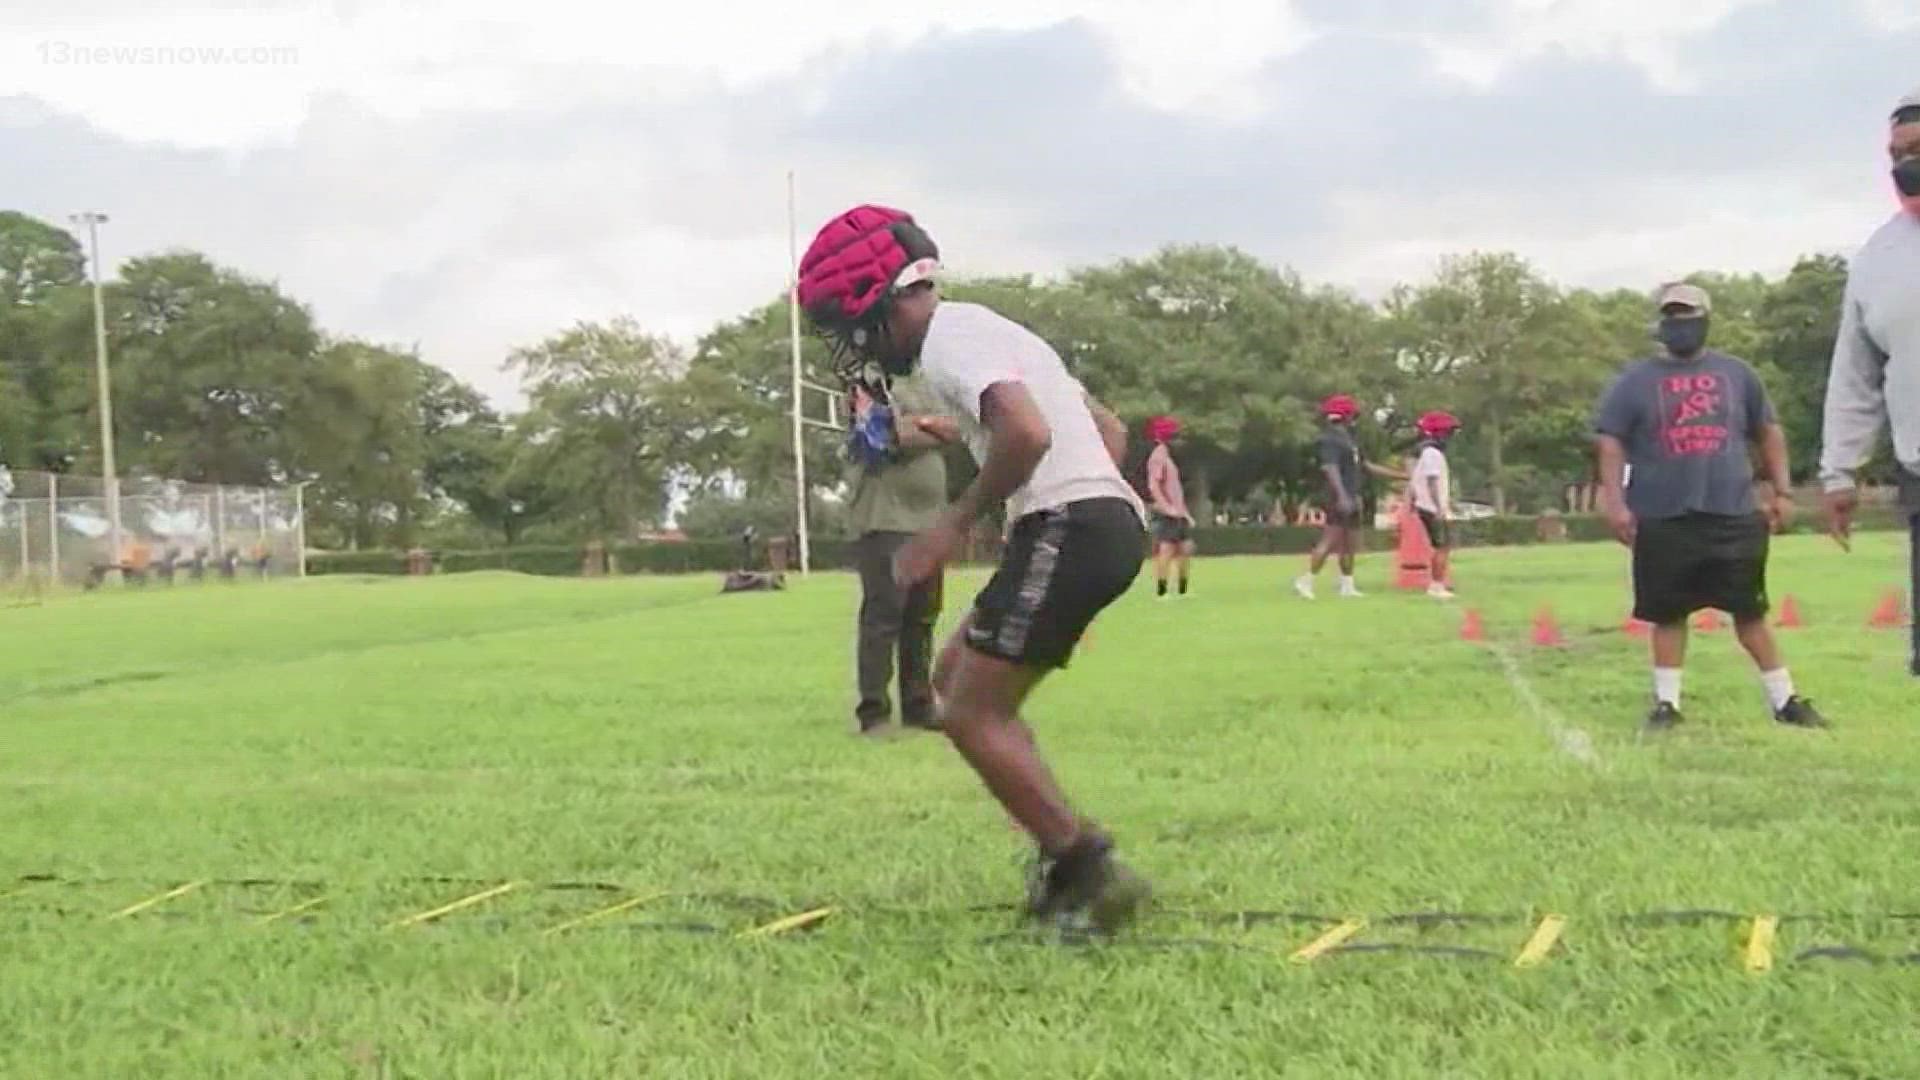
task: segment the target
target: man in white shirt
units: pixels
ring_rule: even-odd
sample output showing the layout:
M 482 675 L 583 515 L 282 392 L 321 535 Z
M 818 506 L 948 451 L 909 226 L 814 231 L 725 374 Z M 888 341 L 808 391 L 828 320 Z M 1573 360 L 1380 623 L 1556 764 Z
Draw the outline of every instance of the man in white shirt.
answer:
M 1410 487 L 1414 507 L 1427 533 L 1433 552 L 1429 595 L 1442 599 L 1453 599 L 1450 570 L 1450 468 L 1445 451 L 1449 440 L 1461 427 L 1459 420 L 1443 410 L 1424 413 L 1415 423 L 1421 438 L 1411 476 Z
M 1083 919 L 1108 934 L 1129 922 L 1151 893 L 1146 882 L 1112 857 L 1113 841 L 1099 826 L 1074 814 L 1044 763 L 1019 710 L 1032 689 L 1053 669 L 1064 667 L 1094 616 L 1131 588 L 1146 553 L 1145 509 L 1119 469 L 1127 438 L 1123 424 L 1089 396 L 1045 340 L 983 306 L 940 300 L 933 278 L 938 268 L 938 247 L 908 214 L 884 207 L 860 206 L 829 221 L 812 241 L 799 269 L 798 298 L 816 330 L 826 336 L 842 378 L 865 381 L 876 368 L 892 377 L 915 372 L 954 417 L 980 468 L 976 479 L 935 522 L 898 549 L 894 576 L 906 588 L 930 577 L 957 554 L 977 519 L 1003 500 L 1011 526 L 1001 563 L 937 661 L 934 680 L 944 732 L 1013 819 L 1035 839 L 1040 855 L 1027 906 L 1033 917 L 1062 923 Z
M 1888 151 L 1899 210 L 1879 228 L 1852 260 L 1824 405 L 1823 449 L 1820 468 L 1832 533 L 1849 548 L 1852 516 L 1858 505 L 1857 470 L 1867 462 L 1883 431 L 1891 430 L 1900 507 L 1907 520 L 1910 546 L 1909 569 L 1914 604 L 1920 607 L 1920 89 L 1916 88 L 1897 103 L 1890 117 Z M 1920 619 L 1915 619 L 1909 643 L 1909 672 L 1920 678 Z

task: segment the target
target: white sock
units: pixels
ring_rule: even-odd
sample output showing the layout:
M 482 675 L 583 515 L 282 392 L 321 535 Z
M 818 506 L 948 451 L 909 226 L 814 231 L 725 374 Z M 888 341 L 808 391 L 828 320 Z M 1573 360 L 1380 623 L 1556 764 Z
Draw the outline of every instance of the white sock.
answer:
M 1339 578 L 1339 585 L 1342 591 L 1354 591 L 1356 588 L 1354 576 L 1342 574 Z
M 1760 678 L 1772 708 L 1777 712 L 1795 695 L 1794 686 L 1789 671 L 1784 667 L 1776 670 L 1761 673 Z
M 1655 694 L 1657 701 L 1672 705 L 1677 709 L 1681 704 L 1682 669 L 1657 667 L 1653 670 Z

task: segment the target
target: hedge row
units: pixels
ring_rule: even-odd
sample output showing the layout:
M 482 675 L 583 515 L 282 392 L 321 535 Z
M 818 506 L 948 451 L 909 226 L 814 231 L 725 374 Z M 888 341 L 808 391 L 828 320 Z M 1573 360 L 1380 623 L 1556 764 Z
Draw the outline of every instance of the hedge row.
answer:
M 741 546 L 731 541 L 642 542 L 614 547 L 608 552 L 615 572 L 661 574 L 728 571 L 739 567 Z M 435 573 L 501 570 L 548 576 L 576 576 L 582 573 L 585 555 L 579 546 L 525 546 L 481 551 L 431 551 Z M 1192 531 L 1198 549 L 1204 556 L 1301 554 L 1313 548 L 1320 531 L 1311 527 L 1236 525 L 1199 527 Z M 1455 521 L 1453 525 L 1457 546 L 1512 546 L 1539 543 L 1538 519 L 1528 515 Z M 308 557 L 308 574 L 406 574 L 407 553 L 394 551 L 315 553 Z M 852 543 L 833 537 L 811 542 L 812 567 L 827 570 L 853 569 Z M 1612 536 L 1604 518 L 1597 515 L 1568 515 L 1562 518 L 1570 541 L 1604 541 Z M 1857 518 L 1857 527 L 1865 531 L 1905 528 L 1904 520 L 1890 507 L 1868 507 Z M 1816 532 L 1822 526 L 1806 508 L 1791 532 Z M 1390 531 L 1371 530 L 1369 546 L 1376 550 L 1393 545 Z M 980 551 L 981 558 L 993 558 L 995 551 Z

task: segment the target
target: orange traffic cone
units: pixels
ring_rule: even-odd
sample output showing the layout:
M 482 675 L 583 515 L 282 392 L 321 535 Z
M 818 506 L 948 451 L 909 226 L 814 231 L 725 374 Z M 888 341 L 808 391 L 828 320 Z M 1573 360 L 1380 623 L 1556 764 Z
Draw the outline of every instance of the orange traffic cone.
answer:
M 1566 642 L 1560 632 L 1550 608 L 1544 605 L 1536 614 L 1533 627 L 1532 641 L 1535 646 L 1552 648 L 1564 646 Z
M 1875 629 L 1896 629 L 1906 625 L 1906 617 L 1902 595 L 1898 590 L 1888 590 L 1870 617 L 1869 626 Z
M 1400 589 L 1425 590 L 1431 582 L 1431 569 L 1433 550 L 1425 529 L 1409 503 L 1403 503 L 1397 516 L 1398 536 L 1396 559 L 1398 566 L 1396 585 Z
M 1719 631 L 1725 627 L 1720 612 L 1716 609 L 1708 608 L 1699 612 L 1694 621 L 1694 629 L 1701 631 L 1708 632 Z
M 1648 638 L 1651 634 L 1652 624 L 1646 622 L 1629 615 L 1623 624 L 1622 628 L 1625 634 L 1634 638 Z
M 1468 609 L 1464 615 L 1459 638 L 1464 641 L 1478 643 L 1487 641 L 1481 613 L 1476 609 Z
M 1803 628 L 1805 624 L 1796 599 L 1793 595 L 1789 594 L 1783 600 L 1776 626 L 1782 629 L 1794 629 Z

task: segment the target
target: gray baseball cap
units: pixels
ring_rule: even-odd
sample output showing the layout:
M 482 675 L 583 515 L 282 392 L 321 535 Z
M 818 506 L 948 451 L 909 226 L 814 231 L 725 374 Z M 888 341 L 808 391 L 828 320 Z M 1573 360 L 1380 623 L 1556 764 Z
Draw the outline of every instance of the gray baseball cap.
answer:
M 1663 310 L 1670 306 L 1682 306 L 1704 314 L 1710 311 L 1711 304 L 1709 295 L 1706 290 L 1694 285 L 1682 282 L 1674 282 L 1662 286 L 1655 295 L 1656 307 Z
M 1897 120 L 1901 113 L 1915 109 L 1920 109 L 1920 87 L 1916 87 L 1899 100 L 1892 111 L 1891 116 Z

